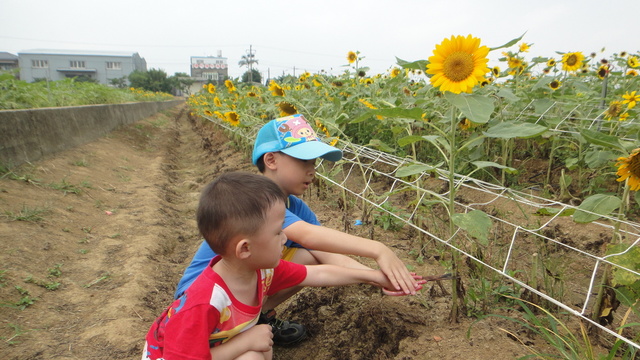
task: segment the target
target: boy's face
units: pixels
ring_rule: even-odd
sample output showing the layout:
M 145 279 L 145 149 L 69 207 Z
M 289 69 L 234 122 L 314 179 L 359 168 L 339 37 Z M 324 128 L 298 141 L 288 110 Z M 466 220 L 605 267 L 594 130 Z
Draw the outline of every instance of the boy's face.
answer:
M 277 266 L 281 258 L 283 247 L 287 239 L 282 229 L 284 223 L 285 213 L 285 205 L 283 201 L 279 201 L 268 209 L 264 223 L 256 233 L 249 238 L 250 242 L 251 255 L 250 259 L 256 268 L 264 269 L 273 268 Z
M 307 160 L 303 160 L 292 157 L 283 153 L 275 153 L 277 170 L 273 172 L 271 178 L 284 190 L 287 195 L 301 195 L 311 184 L 315 176 L 315 169 L 316 159 Z

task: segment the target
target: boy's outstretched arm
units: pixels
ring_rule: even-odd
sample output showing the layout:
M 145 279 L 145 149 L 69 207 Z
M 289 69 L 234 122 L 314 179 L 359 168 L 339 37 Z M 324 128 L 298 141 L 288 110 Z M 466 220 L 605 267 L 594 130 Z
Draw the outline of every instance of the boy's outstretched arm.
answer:
M 415 294 L 415 289 L 418 284 L 405 265 L 392 250 L 380 242 L 352 235 L 322 226 L 314 225 L 302 221 L 298 221 L 290 225 L 283 230 L 289 239 L 296 242 L 309 249 L 319 250 L 329 252 L 367 257 L 375 260 L 382 271 L 388 278 L 391 282 L 389 289 L 401 290 L 408 294 Z
M 362 283 L 375 283 L 383 287 L 388 287 L 392 284 L 381 270 L 368 270 L 348 268 L 334 265 L 307 265 L 307 277 L 299 284 L 302 286 L 320 287 L 327 286 L 338 286 Z

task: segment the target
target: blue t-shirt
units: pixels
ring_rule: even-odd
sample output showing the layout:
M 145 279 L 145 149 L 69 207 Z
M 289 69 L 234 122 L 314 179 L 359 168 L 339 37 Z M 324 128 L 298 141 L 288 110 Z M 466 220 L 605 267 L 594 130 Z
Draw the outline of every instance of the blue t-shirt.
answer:
M 193 282 L 207 266 L 213 257 L 217 255 L 209 246 L 205 241 L 203 241 L 193 258 L 190 264 L 187 268 L 178 284 L 174 297 L 177 299 Z M 320 225 L 314 212 L 308 206 L 305 202 L 295 196 L 289 195 L 288 201 L 283 229 L 298 221 L 304 221 L 311 224 Z M 302 246 L 288 239 L 284 246 L 291 247 L 302 247 Z

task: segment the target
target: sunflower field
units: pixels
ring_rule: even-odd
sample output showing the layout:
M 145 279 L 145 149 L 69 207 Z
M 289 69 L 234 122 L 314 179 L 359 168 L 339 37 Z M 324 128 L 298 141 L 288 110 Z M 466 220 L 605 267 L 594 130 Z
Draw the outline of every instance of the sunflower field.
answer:
M 531 45 L 518 38 L 493 48 L 481 44 L 481 40 L 470 35 L 446 38 L 423 60 L 400 60 L 384 74 L 369 75 L 365 57 L 357 51 L 348 52 L 344 72 L 339 76 L 321 73 L 282 77 L 260 87 L 227 80 L 224 86 L 208 85 L 188 100 L 192 114 L 226 127 L 238 139 L 251 139 L 263 123 L 275 118 L 300 113 L 316 126 L 316 130 L 326 141 L 348 153 L 376 152 L 375 159 L 385 157 L 392 160 L 356 160 L 365 179 L 373 161 L 385 162 L 377 175 L 392 173 L 391 185 L 378 194 L 364 190 L 362 198 L 393 215 L 386 225 L 402 220 L 453 249 L 446 257 L 446 266 L 454 275 L 471 273 L 467 257 L 496 270 L 531 291 L 507 294 L 528 300 L 558 300 L 559 307 L 582 316 L 633 347 L 638 348 L 640 281 L 640 160 L 640 76 L 640 52 L 621 51 L 603 59 L 596 53 L 566 52 L 530 57 Z M 526 229 L 529 246 L 540 239 L 540 248 L 527 248 L 528 256 L 542 254 L 549 241 L 565 246 L 573 239 L 559 240 L 545 219 L 549 217 L 587 226 L 598 225 L 607 230 L 607 239 L 588 251 L 572 248 L 596 265 L 584 272 L 581 287 L 598 295 L 586 299 L 581 309 L 566 305 L 568 287 L 548 277 L 549 268 L 566 269 L 570 258 L 549 252 L 545 258 L 523 261 L 527 274 L 507 274 L 512 249 L 492 248 L 505 222 L 515 229 L 508 237 L 516 238 Z M 473 313 L 469 308 L 488 310 L 477 304 L 494 293 L 505 294 L 498 283 L 485 283 L 479 275 L 466 281 L 466 293 L 454 276 L 452 291 L 452 318 Z M 468 184 L 494 189 L 507 201 L 524 194 L 546 204 L 529 213 L 530 200 L 517 202 L 520 214 L 500 214 L 500 206 L 474 208 L 458 199 Z M 319 168 L 319 175 L 337 184 L 345 179 L 345 163 Z M 616 324 L 607 319 L 617 309 L 627 315 Z M 433 177 L 446 184 L 439 190 L 428 190 Z M 497 64 L 490 64 L 488 56 L 492 51 L 501 53 Z M 404 200 L 392 204 L 385 199 L 404 192 Z M 436 212 L 441 226 L 433 226 L 428 217 Z M 493 263 L 488 259 L 494 251 L 501 260 Z M 529 275 L 531 271 L 544 273 L 539 277 Z M 566 281 L 578 274 L 566 274 Z M 418 258 L 423 249 L 414 250 Z M 250 149 L 251 140 L 243 144 Z

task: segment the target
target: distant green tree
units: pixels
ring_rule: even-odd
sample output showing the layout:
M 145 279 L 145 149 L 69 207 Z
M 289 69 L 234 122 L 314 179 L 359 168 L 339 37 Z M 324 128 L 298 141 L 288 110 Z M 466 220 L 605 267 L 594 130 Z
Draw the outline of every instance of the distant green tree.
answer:
M 110 85 L 111 85 L 117 88 L 126 88 L 127 86 L 127 78 L 128 77 L 124 76 L 120 78 L 114 78 L 109 80 Z
M 242 82 L 255 82 L 260 83 L 262 79 L 259 71 L 255 69 L 253 69 L 246 71 L 242 76 Z
M 177 72 L 173 76 L 169 78 L 172 84 L 173 89 L 189 94 L 189 90 L 190 86 L 195 82 L 188 74 L 181 72 Z
M 166 72 L 160 69 L 154 69 L 152 68 L 145 72 L 136 70 L 129 75 L 129 81 L 132 87 L 137 88 L 141 88 L 148 91 L 171 93 L 173 86 L 173 81 L 168 78 Z

